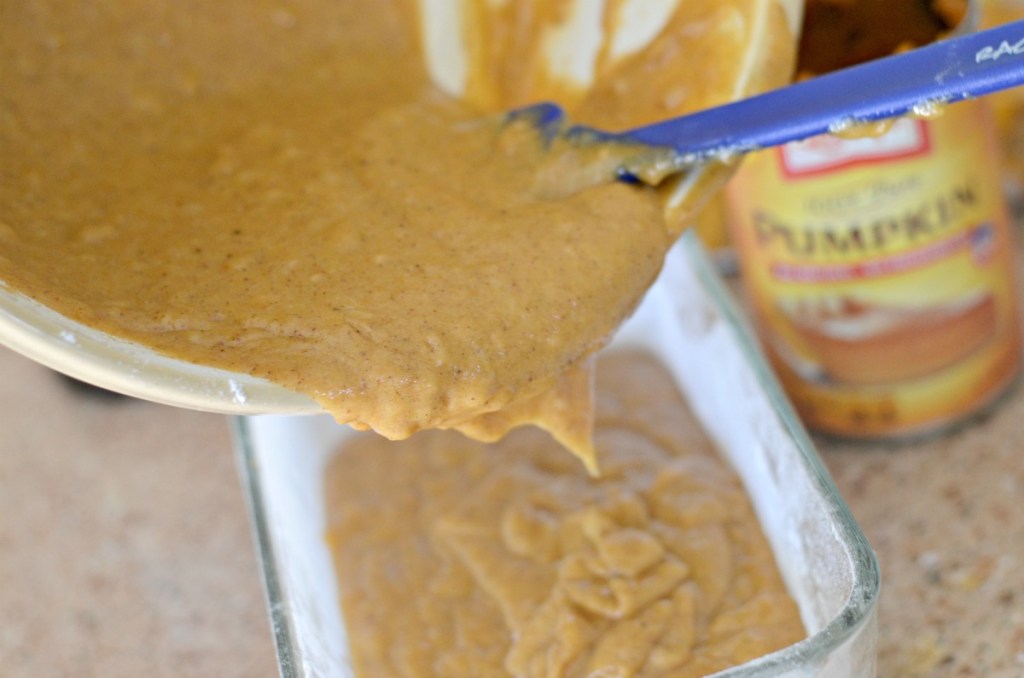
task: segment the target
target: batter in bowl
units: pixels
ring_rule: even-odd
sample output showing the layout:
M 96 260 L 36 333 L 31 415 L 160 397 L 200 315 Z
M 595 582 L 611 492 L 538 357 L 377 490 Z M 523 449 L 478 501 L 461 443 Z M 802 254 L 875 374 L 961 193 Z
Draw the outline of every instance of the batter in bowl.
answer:
M 560 172 L 538 172 L 551 154 L 523 129 L 507 129 L 487 114 L 548 90 L 527 71 L 501 74 L 510 91 L 483 102 L 463 103 L 435 86 L 425 67 L 416 5 L 400 0 L 224 0 L 112 0 L 87 3 L 0 1 L 0 281 L 73 319 L 185 360 L 260 376 L 317 398 L 338 420 L 397 439 L 423 428 L 456 428 L 489 440 L 520 423 L 533 420 L 589 461 L 589 356 L 605 342 L 651 284 L 680 225 L 666 222 L 663 190 L 606 181 L 570 192 L 550 190 Z M 580 121 L 608 122 L 612 92 L 651 119 L 740 94 L 725 51 L 749 38 L 753 0 L 683 2 L 671 28 L 648 59 L 631 59 L 590 94 L 569 103 Z M 687 48 L 702 67 L 681 73 L 669 99 L 649 95 L 660 87 L 655 66 L 682 63 Z M 779 82 L 789 74 L 782 57 L 764 66 Z M 788 32 L 780 9 L 769 16 L 779 36 Z M 550 3 L 554 22 L 571 3 Z M 743 80 L 754 88 L 772 79 L 766 75 Z M 722 92 L 705 85 L 721 74 Z M 538 175 L 556 179 L 538 188 Z

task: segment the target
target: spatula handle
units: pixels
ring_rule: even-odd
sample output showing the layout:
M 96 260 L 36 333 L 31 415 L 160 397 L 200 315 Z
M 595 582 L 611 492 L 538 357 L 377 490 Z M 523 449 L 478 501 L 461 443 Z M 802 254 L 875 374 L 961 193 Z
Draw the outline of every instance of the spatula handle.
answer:
M 755 150 L 836 131 L 851 123 L 870 122 L 916 112 L 928 112 L 928 108 L 1024 84 L 1024 21 L 1018 21 L 962 37 L 944 40 L 930 45 L 835 72 L 717 108 L 625 132 L 621 136 L 647 144 L 674 147 L 684 158 Z

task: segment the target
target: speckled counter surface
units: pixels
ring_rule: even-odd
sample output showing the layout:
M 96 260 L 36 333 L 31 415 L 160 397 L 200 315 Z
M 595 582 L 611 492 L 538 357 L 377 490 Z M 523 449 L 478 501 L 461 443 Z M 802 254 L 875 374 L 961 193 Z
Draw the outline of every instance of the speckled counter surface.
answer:
M 903 447 L 818 445 L 836 482 L 879 557 L 883 579 L 880 615 L 880 676 L 1024 676 L 1024 390 L 1019 387 L 985 421 L 941 439 Z
M 275 676 L 276 665 L 244 500 L 225 418 L 124 399 L 106 399 L 80 394 L 48 370 L 0 348 L 0 675 L 12 677 L 161 676 Z M 819 441 L 819 448 L 836 481 L 879 556 L 884 576 L 880 611 L 880 676 L 1024 676 L 1024 388 L 1019 386 L 984 420 L 943 438 L 901 446 L 851 446 Z
M 46 678 L 198 676 L 239 677 L 276 675 L 275 660 L 244 498 L 236 470 L 226 418 L 181 410 L 124 398 L 114 399 L 78 394 L 52 372 L 0 348 L 0 676 Z

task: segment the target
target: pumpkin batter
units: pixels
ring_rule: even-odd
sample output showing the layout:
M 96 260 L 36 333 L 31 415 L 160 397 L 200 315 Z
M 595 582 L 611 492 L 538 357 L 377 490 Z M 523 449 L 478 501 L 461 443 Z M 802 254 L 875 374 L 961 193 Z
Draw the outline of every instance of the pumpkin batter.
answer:
M 489 440 L 523 421 L 535 421 L 589 459 L 589 378 L 585 362 L 633 308 L 654 278 L 679 225 L 665 226 L 663 198 L 652 188 L 617 184 L 599 171 L 600 186 L 582 187 L 559 168 L 540 170 L 554 156 L 521 129 L 504 130 L 481 114 L 550 94 L 563 95 L 581 121 L 627 125 L 695 109 L 786 79 L 790 55 L 784 38 L 754 75 L 740 79 L 732 54 L 755 34 L 790 35 L 781 9 L 768 13 L 768 27 L 746 21 L 761 0 L 683 1 L 649 52 L 617 62 L 603 53 L 599 86 L 585 92 L 559 87 L 535 68 L 475 71 L 467 105 L 434 87 L 424 66 L 416 4 L 403 0 L 98 0 L 82 4 L 51 0 L 0 0 L 0 281 L 69 317 L 181 359 L 264 377 L 314 397 L 339 420 L 398 439 L 424 427 L 456 427 Z M 488 41 L 485 63 L 536 63 L 544 32 L 575 3 L 559 0 L 537 15 L 495 17 L 519 30 Z M 544 175 L 577 190 L 569 194 L 536 184 Z M 523 11 L 536 3 L 500 3 L 495 12 Z M 675 73 L 671 89 L 665 91 L 664 72 Z
M 595 439 L 602 463 L 602 478 L 590 478 L 544 434 L 529 428 L 512 432 L 497 445 L 487 446 L 447 432 L 429 431 L 397 443 L 374 436 L 358 437 L 343 445 L 328 470 L 326 487 L 329 531 L 356 675 L 404 678 L 511 675 L 526 678 L 601 676 L 682 677 L 707 675 L 794 643 L 805 636 L 796 606 L 789 598 L 743 488 L 703 434 L 660 364 L 645 354 L 613 352 L 600 358 Z

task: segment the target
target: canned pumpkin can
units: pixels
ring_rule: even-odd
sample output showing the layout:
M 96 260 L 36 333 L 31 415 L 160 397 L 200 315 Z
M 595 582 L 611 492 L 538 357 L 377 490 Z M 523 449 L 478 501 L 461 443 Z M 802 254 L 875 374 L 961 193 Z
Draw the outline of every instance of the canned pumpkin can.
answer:
M 750 155 L 726 190 L 727 222 L 746 291 L 764 346 L 796 408 L 810 428 L 844 438 L 899 439 L 936 432 L 963 421 L 995 401 L 1017 377 L 1021 360 L 1021 337 L 1015 272 L 1013 231 L 1001 184 L 1000 151 L 987 101 L 971 100 L 902 118 L 882 127 L 850 129 Z M 798 66 L 800 77 L 809 77 L 974 29 L 978 20 L 978 3 L 966 0 L 807 0 Z
M 1014 272 L 1013 235 L 1001 188 L 994 137 L 984 102 L 971 101 L 949 106 L 933 117 L 900 119 L 881 135 L 845 136 L 826 135 L 751 156 L 728 187 L 729 223 L 749 299 L 766 350 L 795 405 L 809 427 L 843 437 L 874 438 L 922 434 L 956 423 L 990 403 L 1014 380 L 1020 366 L 1021 344 Z

